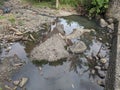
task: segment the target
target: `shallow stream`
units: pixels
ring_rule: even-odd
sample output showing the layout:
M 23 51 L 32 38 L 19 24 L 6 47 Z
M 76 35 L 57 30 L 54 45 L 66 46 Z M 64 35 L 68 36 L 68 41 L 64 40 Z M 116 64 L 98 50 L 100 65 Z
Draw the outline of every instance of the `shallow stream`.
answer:
M 59 18 L 60 22 L 60 23 L 64 25 L 64 29 L 67 35 L 71 33 L 72 33 L 73 29 L 78 27 L 82 28 L 91 29 L 95 29 L 95 32 L 87 33 L 83 34 L 80 38 L 75 40 L 76 41 L 82 40 L 87 46 L 87 50 L 83 53 L 79 54 L 75 54 L 74 57 L 70 58 L 70 60 L 65 60 L 51 63 L 49 62 L 42 62 L 38 63 L 38 62 L 34 64 L 30 61 L 29 54 L 27 51 L 28 49 L 28 52 L 31 47 L 30 47 L 20 43 L 20 42 L 13 43 L 11 46 L 13 48 L 6 54 L 3 49 L 3 51 L 1 57 L 10 56 L 14 55 L 15 54 L 22 60 L 26 62 L 26 65 L 16 72 L 12 77 L 13 80 L 17 80 L 22 77 L 26 77 L 30 79 L 29 80 L 25 86 L 26 88 L 26 90 L 104 90 L 102 89 L 104 88 L 97 84 L 100 82 L 104 82 L 105 78 L 104 78 L 106 74 L 106 70 L 97 70 L 96 72 L 95 66 L 99 66 L 102 68 L 100 61 L 94 61 L 93 59 L 94 57 L 97 58 L 97 54 L 99 54 L 99 56 L 106 59 L 107 61 L 104 66 L 106 66 L 104 68 L 108 66 L 109 54 L 109 44 L 110 40 L 109 39 L 109 35 L 107 35 L 108 31 L 107 30 L 100 27 L 96 21 L 92 20 L 88 20 L 87 18 L 78 16 L 69 16 L 67 17 L 63 17 Z M 90 57 L 91 58 L 90 60 L 86 57 Z M 99 75 L 98 72 L 101 74 L 103 75 Z M 21 90 L 20 88 L 17 90 Z M 52 26 L 50 27 L 55 27 L 53 26 Z

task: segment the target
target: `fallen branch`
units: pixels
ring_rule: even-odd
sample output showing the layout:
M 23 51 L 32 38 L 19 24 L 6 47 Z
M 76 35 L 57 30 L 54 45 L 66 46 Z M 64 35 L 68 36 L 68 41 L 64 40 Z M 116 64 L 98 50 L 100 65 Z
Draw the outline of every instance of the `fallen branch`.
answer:
M 10 28 L 9 29 L 9 30 L 14 31 L 16 35 L 23 35 L 23 33 L 16 29 L 12 27 Z

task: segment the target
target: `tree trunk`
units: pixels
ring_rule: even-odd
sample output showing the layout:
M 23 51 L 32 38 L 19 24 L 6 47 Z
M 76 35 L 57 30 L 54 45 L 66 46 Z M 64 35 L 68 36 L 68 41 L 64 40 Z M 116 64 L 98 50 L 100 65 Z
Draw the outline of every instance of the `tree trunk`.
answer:
M 56 7 L 58 10 L 59 4 L 59 0 L 56 0 Z

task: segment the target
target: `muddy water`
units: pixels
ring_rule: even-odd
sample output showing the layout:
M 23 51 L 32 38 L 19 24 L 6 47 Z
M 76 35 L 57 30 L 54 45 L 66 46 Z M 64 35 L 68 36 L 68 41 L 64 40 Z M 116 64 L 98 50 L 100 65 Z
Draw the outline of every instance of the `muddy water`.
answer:
M 64 29 L 66 33 L 66 34 L 70 34 L 74 28 L 78 27 L 83 28 L 95 29 L 96 31 L 97 32 L 88 33 L 83 35 L 78 39 L 84 41 L 88 48 L 87 49 L 84 53 L 80 54 L 74 55 L 74 57 L 69 60 L 64 60 L 60 62 L 52 62 L 54 63 L 44 62 L 44 61 L 39 63 L 33 64 L 28 56 L 29 53 L 26 53 L 25 49 L 26 50 L 30 48 L 25 46 L 24 45 L 19 43 L 20 42 L 12 44 L 12 48 L 9 52 L 8 55 L 12 55 L 17 54 L 19 58 L 26 62 L 26 65 L 22 68 L 15 74 L 12 77 L 13 80 L 17 80 L 22 77 L 28 77 L 29 79 L 28 83 L 25 86 L 27 90 L 103 90 L 103 87 L 99 86 L 97 83 L 97 82 L 103 80 L 104 82 L 104 78 L 100 78 L 96 73 L 93 73 L 95 65 L 100 65 L 97 63 L 98 64 L 92 65 L 95 62 L 91 63 L 87 61 L 86 56 L 89 57 L 93 56 L 92 55 L 92 53 L 95 57 L 98 51 L 101 57 L 105 57 L 108 61 L 109 57 L 109 50 L 107 45 L 109 42 L 109 37 L 105 34 L 106 32 L 107 31 L 101 28 L 100 28 L 94 20 L 89 21 L 89 20 L 83 17 L 75 16 L 70 16 L 68 17 L 62 17 L 59 19 L 62 24 L 64 25 Z M 104 76 L 106 73 L 106 71 L 100 71 L 100 74 L 101 72 Z M 21 90 L 20 88 L 17 90 Z M 101 44 L 102 45 L 102 49 L 101 46 Z M 50 26 L 53 27 L 55 26 Z

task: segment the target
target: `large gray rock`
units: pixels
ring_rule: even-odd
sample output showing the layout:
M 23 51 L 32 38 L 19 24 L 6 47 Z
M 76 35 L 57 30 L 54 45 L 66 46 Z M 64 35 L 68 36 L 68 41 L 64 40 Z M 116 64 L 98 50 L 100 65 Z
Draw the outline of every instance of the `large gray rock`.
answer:
M 74 44 L 71 46 L 70 47 L 70 51 L 74 53 L 80 53 L 84 52 L 87 48 L 87 47 L 83 41 L 79 41 L 81 42 L 78 42 Z
M 67 50 L 65 50 L 66 43 L 65 42 L 58 34 L 53 35 L 52 37 L 48 39 L 44 42 L 38 46 L 37 46 L 32 50 L 31 55 L 32 60 L 38 60 L 39 61 L 44 60 L 51 61 L 55 61 L 65 58 L 69 56 L 69 52 L 68 54 Z

